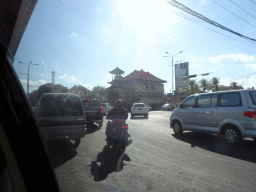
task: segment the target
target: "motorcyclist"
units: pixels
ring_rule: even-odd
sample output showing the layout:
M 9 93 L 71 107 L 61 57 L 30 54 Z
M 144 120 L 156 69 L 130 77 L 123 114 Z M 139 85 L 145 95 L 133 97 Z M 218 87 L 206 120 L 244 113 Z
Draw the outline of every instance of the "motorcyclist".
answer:
M 120 122 L 124 121 L 128 119 L 128 113 L 126 109 L 124 108 L 123 107 L 123 101 L 121 99 L 117 99 L 115 102 L 115 106 L 108 114 L 106 118 L 107 119 L 114 121 L 116 121 Z
M 125 122 L 128 118 L 128 114 L 127 110 L 123 107 L 123 101 L 121 99 L 117 99 L 115 102 L 115 106 L 114 107 L 108 114 L 106 118 L 106 119 L 111 120 L 115 124 L 124 124 Z M 111 127 L 114 127 L 110 125 L 113 124 L 109 121 L 107 125 L 106 134 L 108 135 L 112 131 Z M 128 140 L 127 146 L 131 144 L 132 140 L 130 140 L 129 142 Z

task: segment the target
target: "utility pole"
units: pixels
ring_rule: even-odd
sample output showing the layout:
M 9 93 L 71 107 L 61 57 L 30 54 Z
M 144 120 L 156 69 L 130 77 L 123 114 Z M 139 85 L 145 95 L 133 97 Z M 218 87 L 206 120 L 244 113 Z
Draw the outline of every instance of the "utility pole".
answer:
M 172 108 L 173 106 L 173 93 L 174 95 L 173 86 L 173 60 L 174 56 L 175 56 L 183 52 L 184 51 L 180 51 L 180 52 L 172 56 L 172 55 L 167 52 L 165 53 L 171 56 L 162 56 L 165 57 L 172 57 Z
M 37 64 L 32 64 L 31 66 L 32 61 L 28 64 L 23 63 L 19 61 L 19 63 L 26 65 L 28 68 L 28 73 L 26 74 L 27 76 L 27 96 L 29 101 L 29 86 L 30 88 L 29 83 L 29 68 L 34 65 L 39 65 Z M 20 73 L 23 74 L 25 73 Z
M 54 86 L 55 80 L 55 71 L 53 71 L 51 72 L 52 76 L 52 83 Z

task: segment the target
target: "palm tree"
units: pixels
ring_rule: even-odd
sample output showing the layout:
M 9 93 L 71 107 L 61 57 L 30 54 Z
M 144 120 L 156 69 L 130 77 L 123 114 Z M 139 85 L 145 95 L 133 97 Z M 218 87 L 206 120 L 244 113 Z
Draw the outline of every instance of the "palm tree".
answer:
M 200 87 L 203 93 L 205 93 L 209 86 L 209 85 L 208 81 L 204 78 L 205 79 L 201 79 L 199 83 L 200 83 Z
M 198 93 L 200 93 L 200 90 L 198 85 L 195 80 L 191 80 L 189 79 L 184 82 L 187 84 L 187 87 L 184 87 L 183 90 L 187 92 L 188 95 L 192 95 Z
M 219 91 L 219 80 L 215 77 L 213 77 L 211 81 L 211 89 L 214 93 L 215 92 Z

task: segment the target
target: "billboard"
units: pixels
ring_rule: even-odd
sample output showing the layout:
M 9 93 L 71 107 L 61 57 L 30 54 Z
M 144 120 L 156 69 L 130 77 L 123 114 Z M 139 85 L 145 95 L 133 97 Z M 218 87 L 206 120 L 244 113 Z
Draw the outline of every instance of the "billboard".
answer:
M 188 68 L 189 64 L 188 62 L 184 62 L 184 63 L 175 64 L 175 90 L 179 92 L 184 92 L 180 89 L 186 86 L 184 79 L 181 79 L 184 77 L 189 75 L 189 71 Z

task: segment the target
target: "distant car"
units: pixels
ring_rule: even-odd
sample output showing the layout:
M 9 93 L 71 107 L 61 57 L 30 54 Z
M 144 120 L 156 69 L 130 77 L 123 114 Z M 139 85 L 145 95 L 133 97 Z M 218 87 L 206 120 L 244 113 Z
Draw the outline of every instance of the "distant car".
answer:
M 134 103 L 131 109 L 131 117 L 138 116 L 145 116 L 143 117 L 148 118 L 148 110 L 147 106 L 143 103 Z
M 171 104 L 167 103 L 168 104 L 164 104 L 161 108 L 161 110 L 169 110 L 167 111 L 171 110 Z
M 101 104 L 103 108 L 103 115 L 108 115 L 109 111 L 111 111 L 112 108 L 113 110 L 113 108 L 110 103 L 101 103 Z
M 82 102 L 84 105 L 86 116 L 87 129 L 88 128 L 92 128 L 94 123 L 97 123 L 100 128 L 102 127 L 103 121 L 103 107 L 101 105 L 100 101 L 96 99 L 83 99 Z
M 44 138 L 48 141 L 54 140 L 65 139 L 75 140 L 76 146 L 78 146 L 80 142 L 82 137 L 84 137 L 87 131 L 86 126 L 86 117 L 83 104 L 79 96 L 75 94 L 65 93 L 44 93 L 40 98 L 37 109 L 36 108 L 35 115 L 37 120 L 41 131 Z

